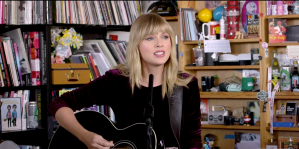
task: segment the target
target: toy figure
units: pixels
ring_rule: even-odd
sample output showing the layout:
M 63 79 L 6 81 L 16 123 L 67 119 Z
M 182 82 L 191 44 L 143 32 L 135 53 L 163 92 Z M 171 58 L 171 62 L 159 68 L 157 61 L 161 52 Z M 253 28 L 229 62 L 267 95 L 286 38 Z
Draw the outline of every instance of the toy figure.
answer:
M 17 113 L 16 108 L 17 110 L 17 105 L 14 104 L 13 106 L 13 110 L 14 110 L 12 113 L 12 120 L 13 126 L 16 126 Z
M 206 144 L 203 145 L 204 149 L 211 149 L 211 146 L 209 145 L 209 141 L 208 137 L 205 137 L 206 141 Z
M 7 112 L 6 117 L 8 121 L 8 127 L 11 127 L 11 119 L 12 117 L 10 109 L 11 111 L 11 105 L 8 105 L 7 107 L 8 111 Z
M 249 123 L 251 119 L 248 112 L 246 112 L 244 118 L 244 125 L 250 126 Z

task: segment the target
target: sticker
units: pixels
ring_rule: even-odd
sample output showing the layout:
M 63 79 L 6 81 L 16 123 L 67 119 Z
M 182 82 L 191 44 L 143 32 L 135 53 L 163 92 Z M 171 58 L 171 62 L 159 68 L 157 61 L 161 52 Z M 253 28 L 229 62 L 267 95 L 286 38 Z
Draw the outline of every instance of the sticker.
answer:
M 264 15 L 264 13 L 262 11 L 260 14 L 260 17 L 263 17 Z
M 262 45 L 263 48 L 266 49 L 268 48 L 268 43 L 267 42 L 263 42 Z
M 268 49 L 265 49 L 265 57 L 268 58 L 269 56 L 268 55 L 269 53 Z
M 235 139 L 235 135 L 230 134 L 226 134 L 224 137 L 224 139 Z
M 180 56 L 183 57 L 183 52 L 180 52 Z
M 258 92 L 257 95 L 257 99 L 262 100 L 260 101 L 265 101 L 268 96 L 268 93 L 262 90 L 263 91 Z

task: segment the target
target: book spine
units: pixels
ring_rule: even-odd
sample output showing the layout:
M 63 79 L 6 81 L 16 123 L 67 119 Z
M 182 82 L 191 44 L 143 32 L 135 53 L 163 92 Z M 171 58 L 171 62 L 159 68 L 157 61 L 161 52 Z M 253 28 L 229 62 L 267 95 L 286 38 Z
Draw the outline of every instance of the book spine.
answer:
M 28 90 L 24 90 L 23 95 L 23 97 L 24 95 L 21 109 L 22 113 L 21 112 L 22 116 L 22 119 L 21 117 L 22 121 L 22 130 L 26 130 L 27 129 L 26 124 L 26 106 L 25 106 L 26 104 L 29 100 L 29 95 L 30 91 Z
M 7 43 L 3 42 L 3 48 L 1 43 L 1 47 L 2 47 L 0 50 L 3 50 L 0 52 L 4 52 L 2 54 L 3 57 L 5 55 L 4 59 L 6 60 L 3 62 L 6 62 L 7 66 L 5 70 L 6 70 L 6 76 L 9 76 L 7 77 L 8 81 L 8 87 L 11 86 L 15 86 L 13 77 L 11 69 L 12 68 L 11 64 L 12 65 L 9 58 L 10 58 L 8 50 L 6 48 L 6 44 Z
M 14 62 L 15 70 L 14 70 L 16 74 L 17 81 L 17 85 L 15 86 L 20 86 L 21 83 L 20 78 L 18 74 L 18 67 L 15 53 L 14 48 L 12 43 L 9 43 L 11 44 L 8 46 L 11 46 L 12 57 Z M 12 40 L 9 41 L 13 42 L 12 41 Z
M 4 1 L 0 1 L 0 24 L 3 24 L 3 12 L 4 6 L 3 8 Z
M 99 75 L 96 70 L 95 64 L 94 63 L 93 58 L 91 54 L 91 53 L 88 54 L 91 64 L 93 67 L 96 77 L 99 77 Z
M 30 62 L 29 65 L 29 66 L 31 70 L 31 72 L 32 72 L 31 59 L 31 52 L 30 45 L 31 47 L 30 43 L 31 44 L 30 36 L 30 32 L 25 32 L 24 38 L 25 42 L 24 41 L 25 45 L 25 49 L 27 53 L 28 62 Z M 31 73 L 25 75 L 26 82 L 26 86 L 31 86 L 32 84 L 32 73 Z
M 48 19 L 47 23 L 49 24 L 53 24 L 53 12 L 54 12 L 56 11 L 52 11 L 52 6 L 54 5 L 52 5 L 54 1 L 48 1 L 48 8 L 47 9 L 48 13 L 47 16 L 48 14 Z
M 8 68 L 6 68 L 7 66 L 3 64 L 5 63 L 6 64 L 6 62 L 5 62 L 4 61 L 1 50 L 0 48 L 0 57 L 1 69 L 2 73 L 1 71 L 2 74 L 4 86 L 8 86 L 7 78 L 5 77 L 7 77 L 6 74 L 6 70 L 4 70 Z
M 44 85 L 46 84 L 46 74 L 45 70 L 46 72 L 45 64 L 46 66 L 45 59 L 45 54 L 46 52 L 44 48 L 44 34 L 43 32 L 39 32 L 40 46 L 39 45 L 40 49 L 40 64 L 41 68 L 40 66 L 41 72 L 40 70 L 41 78 L 41 84 Z
M 22 79 L 21 69 L 20 64 L 19 55 L 17 47 L 17 44 L 15 43 L 13 44 L 14 48 L 14 49 L 16 61 L 15 61 L 17 65 L 16 70 L 20 80 L 20 85 L 23 86 L 24 84 L 22 83 L 24 83 Z
M 86 58 L 86 61 L 90 70 L 92 73 L 94 80 L 97 76 L 92 65 L 89 57 L 88 54 L 85 54 L 84 57 L 85 60 Z
M 39 89 L 35 90 L 36 97 L 35 95 L 36 99 L 35 99 L 37 104 L 38 110 L 38 127 L 41 128 L 42 128 L 42 115 L 41 100 L 41 91 L 42 90 Z
M 32 76 L 32 85 L 41 85 L 40 78 L 40 55 L 38 54 L 40 54 L 39 50 L 40 52 L 40 47 L 36 47 L 32 46 L 35 44 L 39 44 L 40 39 L 38 37 L 38 32 L 31 32 L 30 35 L 30 37 L 33 43 L 32 44 L 31 47 L 31 60 Z M 33 42 L 37 42 L 38 43 L 35 43 Z
M 94 79 L 91 68 L 90 67 L 85 56 L 81 56 L 80 59 L 81 61 L 81 57 L 86 65 L 87 63 L 87 65 L 90 70 L 90 75 L 91 81 L 94 80 Z

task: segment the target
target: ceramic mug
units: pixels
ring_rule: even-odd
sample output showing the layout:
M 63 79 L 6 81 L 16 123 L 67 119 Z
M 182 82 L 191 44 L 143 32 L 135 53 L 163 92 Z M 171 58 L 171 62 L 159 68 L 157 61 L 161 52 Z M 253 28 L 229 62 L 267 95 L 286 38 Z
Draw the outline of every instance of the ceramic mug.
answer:
M 216 30 L 220 30 L 219 22 L 217 21 L 211 21 L 207 23 L 203 23 L 202 28 L 204 38 L 208 38 L 210 40 L 216 40 Z M 208 28 L 208 32 L 206 35 L 204 28 L 205 24 Z

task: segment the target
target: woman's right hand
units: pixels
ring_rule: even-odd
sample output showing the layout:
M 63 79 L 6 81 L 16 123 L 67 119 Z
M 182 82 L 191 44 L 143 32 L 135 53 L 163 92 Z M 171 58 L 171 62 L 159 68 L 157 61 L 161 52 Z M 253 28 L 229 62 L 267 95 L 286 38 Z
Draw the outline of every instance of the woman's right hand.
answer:
M 80 138 L 80 139 L 88 148 L 89 149 L 108 149 L 113 146 L 114 146 L 113 141 L 109 141 L 105 140 L 102 136 L 92 132 L 88 131 L 86 131 Z

